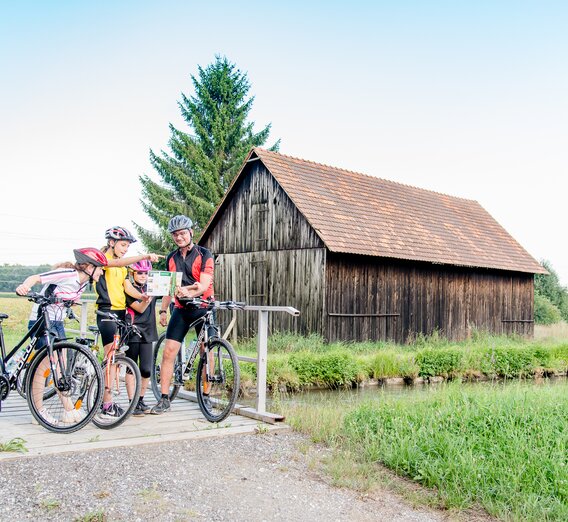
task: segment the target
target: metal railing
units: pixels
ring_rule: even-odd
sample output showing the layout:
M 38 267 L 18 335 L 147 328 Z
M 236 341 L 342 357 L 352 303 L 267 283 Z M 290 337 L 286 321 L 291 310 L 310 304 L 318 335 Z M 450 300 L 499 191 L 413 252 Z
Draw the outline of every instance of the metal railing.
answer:
M 249 416 L 270 422 L 281 420 L 282 416 L 276 415 L 266 411 L 267 357 L 268 359 L 268 314 L 271 312 L 284 312 L 296 317 L 301 314 L 298 310 L 289 306 L 272 306 L 248 305 L 242 310 L 249 311 L 258 311 L 257 354 L 256 359 L 244 356 L 238 356 L 239 361 L 252 362 L 257 364 L 257 380 L 255 409 L 239 406 L 236 408 L 236 412 L 244 415 Z M 96 301 L 87 299 L 79 301 L 81 308 L 81 313 L 79 330 L 65 328 L 68 332 L 77 333 L 82 337 L 86 336 L 88 331 L 87 316 L 89 304 Z M 225 340 L 233 330 L 236 323 L 236 313 L 233 313 L 233 318 L 222 336 Z

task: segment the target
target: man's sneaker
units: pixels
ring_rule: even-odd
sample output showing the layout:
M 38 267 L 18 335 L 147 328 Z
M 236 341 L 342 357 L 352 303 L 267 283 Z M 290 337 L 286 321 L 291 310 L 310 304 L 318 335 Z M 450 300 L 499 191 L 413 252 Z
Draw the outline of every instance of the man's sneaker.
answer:
M 138 408 L 139 406 L 142 410 L 144 414 L 146 414 L 150 413 L 150 406 L 149 406 L 145 403 L 143 398 L 141 398 L 139 399 Z
M 203 404 L 205 408 L 209 411 L 212 411 L 212 404 L 209 395 L 207 395 L 203 394 Z
M 170 402 L 169 398 L 161 398 L 155 406 L 151 409 L 150 413 L 158 415 L 168 411 L 170 410 Z
M 143 415 L 150 412 L 150 407 L 142 400 L 144 399 L 139 399 L 139 400 L 135 408 L 132 413 L 133 416 L 145 416 Z
M 107 408 L 103 407 L 101 413 L 102 416 L 118 418 L 118 417 L 122 417 L 124 415 L 124 411 L 120 406 L 115 403 L 113 403 Z

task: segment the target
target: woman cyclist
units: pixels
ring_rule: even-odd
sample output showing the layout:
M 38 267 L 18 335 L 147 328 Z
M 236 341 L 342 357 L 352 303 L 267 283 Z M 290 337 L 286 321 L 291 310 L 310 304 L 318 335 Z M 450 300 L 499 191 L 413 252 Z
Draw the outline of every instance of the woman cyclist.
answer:
M 144 254 L 136 256 L 124 257 L 130 245 L 136 241 L 133 235 L 124 227 L 116 226 L 106 230 L 105 235 L 108 244 L 101 249 L 107 258 L 107 265 L 104 269 L 103 274 L 94 288 L 97 294 L 96 307 L 102 311 L 111 312 L 124 321 L 126 312 L 126 295 L 142 300 L 148 300 L 147 296 L 134 288 L 128 277 L 127 266 L 147 259 L 156 263 L 161 256 L 154 254 Z M 97 325 L 99 329 L 106 357 L 112 345 L 117 328 L 116 323 L 97 316 Z M 103 399 L 102 414 L 119 418 L 124 413 L 118 405 L 112 403 L 110 391 L 105 388 Z
M 133 317 L 133 324 L 139 329 L 140 337 L 133 336 L 128 342 L 129 348 L 124 355 L 132 359 L 138 364 L 142 378 L 139 402 L 131 415 L 135 416 L 142 416 L 150 411 L 150 407 L 144 402 L 144 395 L 148 385 L 152 368 L 153 342 L 158 340 L 155 309 L 156 303 L 155 299 L 144 300 L 136 299 L 127 294 L 126 298 L 127 312 Z M 147 288 L 148 274 L 152 269 L 152 265 L 148 260 L 143 260 L 130 266 L 131 273 L 133 280 L 133 285 L 141 294 L 146 294 Z
M 103 252 L 95 248 L 81 248 L 73 250 L 76 263 L 64 263 L 62 267 L 51 271 L 30 276 L 16 288 L 16 293 L 21 296 L 27 295 L 33 286 L 40 283 L 44 285 L 41 292 L 53 295 L 64 300 L 77 302 L 89 283 L 98 281 L 102 273 L 102 269 L 107 266 L 107 259 Z M 80 411 L 73 408 L 72 404 L 64 405 L 64 411 L 60 419 L 55 419 L 43 406 L 42 398 L 44 393 L 36 393 L 39 398 L 36 403 L 41 416 L 51 424 L 76 422 L 82 419 L 77 417 L 81 415 Z M 57 336 L 65 339 L 64 323 L 63 322 L 65 311 L 63 303 L 54 303 L 47 307 L 48 316 Z M 36 375 L 40 376 L 50 371 L 49 362 L 46 357 L 39 367 Z M 45 379 L 32 383 L 35 393 L 39 386 L 45 386 Z M 38 341 L 37 350 L 45 343 L 43 336 Z M 30 323 L 30 328 L 37 319 L 37 306 L 34 318 Z

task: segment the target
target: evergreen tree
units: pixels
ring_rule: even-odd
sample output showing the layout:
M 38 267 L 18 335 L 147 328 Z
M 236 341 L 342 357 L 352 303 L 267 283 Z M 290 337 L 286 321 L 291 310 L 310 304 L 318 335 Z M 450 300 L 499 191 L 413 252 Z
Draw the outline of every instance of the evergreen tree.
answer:
M 253 147 L 264 145 L 269 136 L 270 124 L 256 134 L 253 130 L 254 122 L 247 122 L 247 117 L 252 107 L 254 97 L 247 98 L 250 86 L 247 76 L 225 57 L 216 56 L 215 61 L 204 69 L 198 65 L 198 77 L 190 76 L 196 93 L 189 98 L 182 93 L 182 100 L 179 104 L 182 115 L 192 133 L 181 131 L 170 124 L 171 137 L 169 141 L 170 154 L 161 150 L 160 156 L 150 150 L 150 162 L 163 183 L 155 183 L 147 174 L 140 177 L 143 197 L 141 201 L 146 213 L 158 227 L 159 232 L 152 232 L 135 224 L 140 238 L 149 251 L 166 252 L 172 244 L 166 231 L 169 219 L 176 214 L 184 214 L 193 219 L 197 233 L 206 224 L 233 179 L 238 172 L 249 150 Z M 270 148 L 277 151 L 279 141 Z

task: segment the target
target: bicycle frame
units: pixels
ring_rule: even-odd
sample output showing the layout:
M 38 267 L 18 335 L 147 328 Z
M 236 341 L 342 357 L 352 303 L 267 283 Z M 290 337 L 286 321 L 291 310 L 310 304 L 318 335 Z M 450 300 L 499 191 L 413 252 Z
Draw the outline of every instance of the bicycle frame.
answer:
M 197 319 L 190 324 L 188 332 L 193 328 L 195 328 L 201 321 L 203 325 L 192 350 L 187 360 L 183 360 L 185 356 L 183 342 L 180 348 L 180 352 L 182 360 L 181 362 L 180 375 L 176 376 L 179 380 L 181 385 L 185 374 L 192 371 L 198 354 L 201 352 L 201 347 L 208 345 L 210 337 L 214 337 L 209 335 L 209 327 L 217 328 L 213 319 L 213 310 L 208 310 L 205 315 Z
M 18 377 L 25 365 L 31 361 L 30 357 L 37 343 L 43 335 L 49 356 L 50 368 L 54 376 L 56 375 L 54 363 L 56 362 L 53 356 L 53 340 L 55 336 L 50 333 L 51 323 L 48 314 L 46 304 L 40 304 L 41 315 L 31 329 L 27 332 L 19 343 L 6 355 L 6 351 L 2 326 L 0 321 L 0 340 L 2 356 L 0 360 L 1 368 L 1 374 L 6 376 L 6 364 L 21 348 L 28 340 L 30 341 L 21 359 L 15 369 L 8 377 L 11 389 L 15 389 Z M 57 390 L 64 391 L 66 387 L 64 383 L 59 380 L 54 383 Z M 62 361 L 59 361 L 61 369 L 63 368 Z M 36 335 L 41 331 L 41 335 Z

